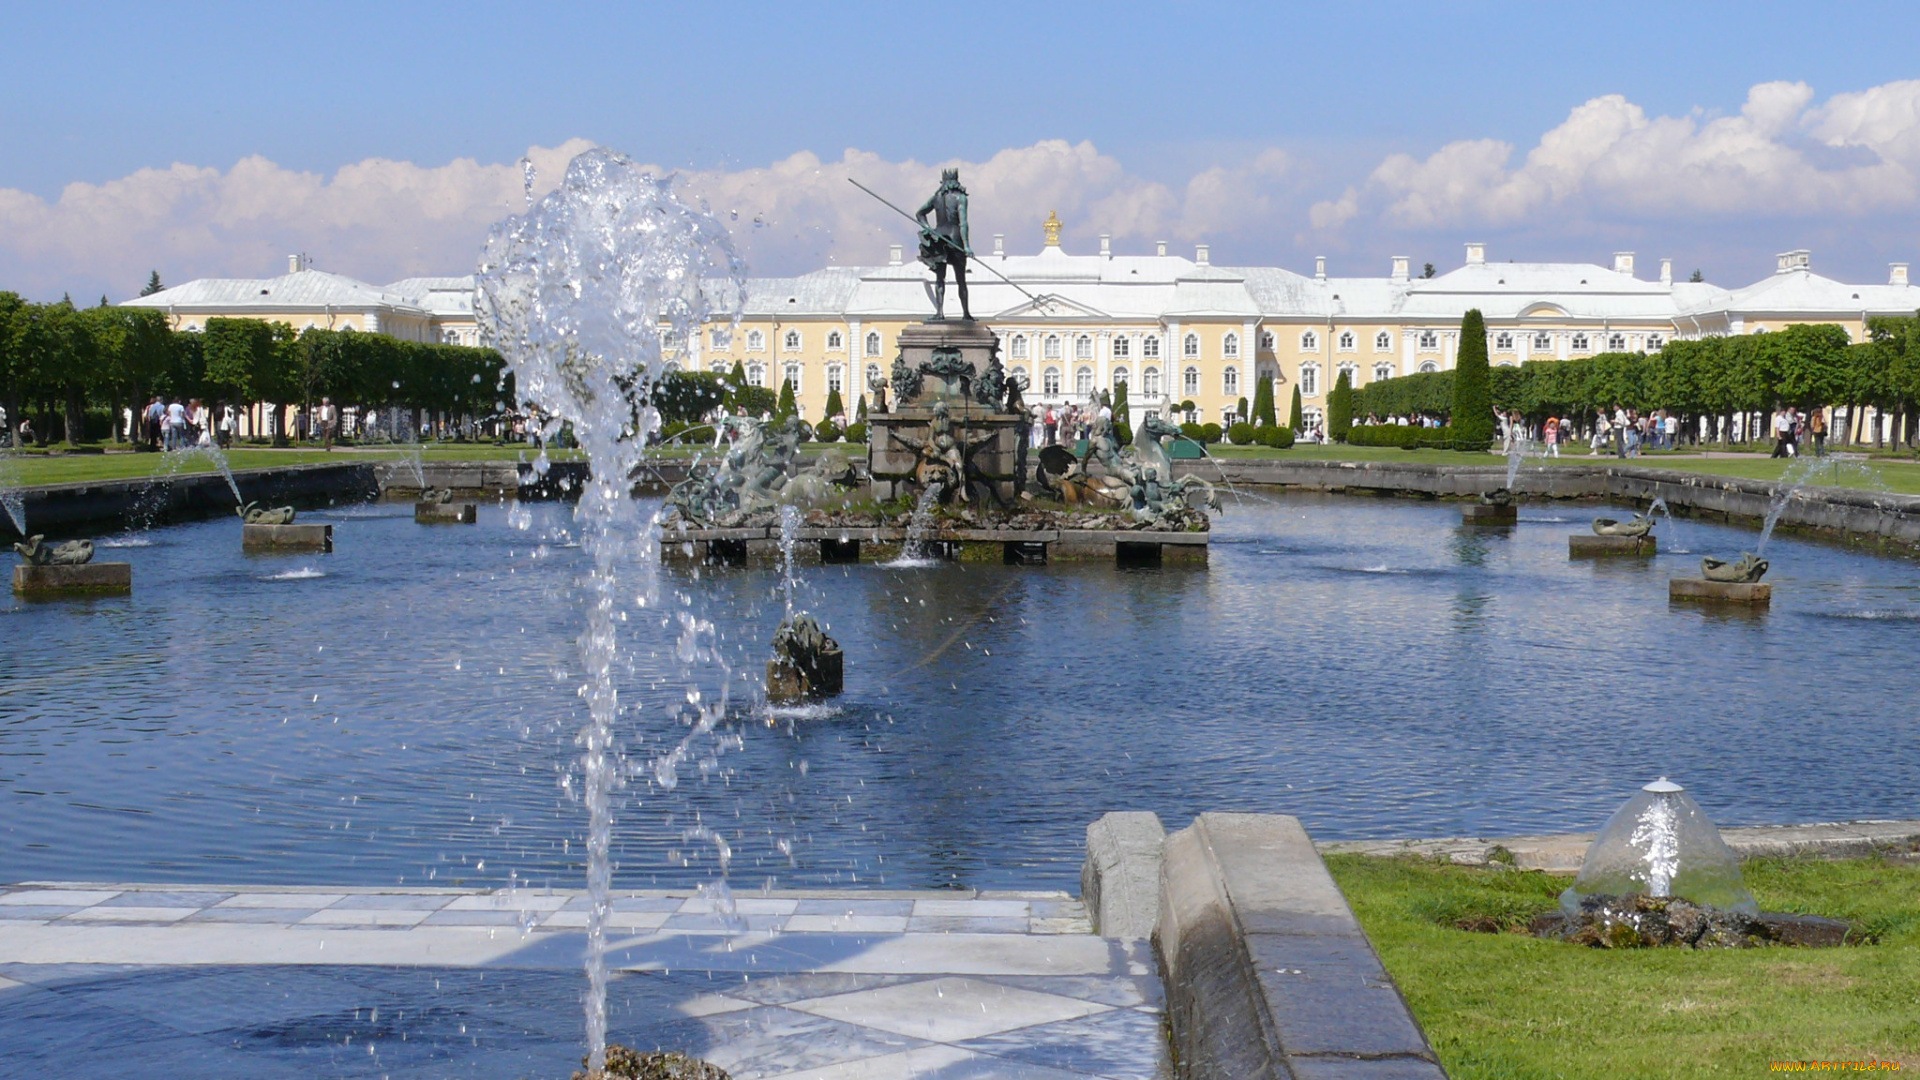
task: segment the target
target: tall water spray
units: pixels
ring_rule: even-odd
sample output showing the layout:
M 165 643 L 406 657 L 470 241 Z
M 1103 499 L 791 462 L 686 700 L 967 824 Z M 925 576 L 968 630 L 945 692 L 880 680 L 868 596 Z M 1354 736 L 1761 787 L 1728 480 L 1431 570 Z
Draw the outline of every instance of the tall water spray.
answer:
M 23 538 L 27 535 L 24 500 L 17 468 L 14 464 L 10 451 L 0 451 L 0 507 L 4 509 L 16 532 Z
M 479 269 L 476 314 L 487 338 L 504 356 L 522 400 L 540 409 L 542 434 L 549 443 L 569 424 L 589 459 L 591 476 L 575 511 L 589 565 L 581 583 L 588 617 L 579 642 L 586 679 L 580 691 L 590 714 L 580 736 L 581 770 L 589 817 L 586 1029 L 590 1070 L 603 1068 L 606 1043 L 606 925 L 610 911 L 610 797 L 623 776 L 616 725 L 639 712 L 620 701 L 614 678 L 621 649 L 617 630 L 629 604 L 642 609 L 655 603 L 653 523 L 642 523 L 630 493 L 631 476 L 645 455 L 646 437 L 660 425 L 649 394 L 674 343 L 695 341 L 707 316 L 718 307 L 740 309 L 746 272 L 722 223 L 678 200 L 670 178 L 646 174 L 621 153 L 595 148 L 573 159 L 557 189 L 492 229 Z M 689 664 L 705 650 L 700 622 L 683 611 L 680 658 Z M 694 730 L 710 730 L 722 707 L 688 691 L 687 706 L 698 714 Z M 685 743 L 654 765 L 656 776 L 684 751 Z

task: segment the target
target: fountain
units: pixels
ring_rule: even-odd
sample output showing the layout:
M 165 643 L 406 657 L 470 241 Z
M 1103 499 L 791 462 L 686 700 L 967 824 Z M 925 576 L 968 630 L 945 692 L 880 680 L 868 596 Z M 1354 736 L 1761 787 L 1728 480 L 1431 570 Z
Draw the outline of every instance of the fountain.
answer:
M 453 489 L 423 488 L 414 508 L 414 521 L 424 524 L 475 524 L 477 520 L 477 504 L 470 502 L 453 502 Z
M 329 553 L 333 550 L 332 527 L 330 523 L 296 523 L 297 512 L 294 507 L 263 508 L 256 502 L 249 502 L 236 508 L 236 514 L 243 521 L 242 550 L 248 552 L 310 552 Z
M 1839 482 L 1843 475 L 1853 478 L 1860 487 L 1882 492 L 1889 490 L 1884 478 L 1861 458 L 1831 454 L 1824 457 L 1806 457 L 1795 459 L 1784 471 L 1772 495 L 1759 540 L 1754 550 L 1755 555 L 1764 553 L 1773 532 L 1788 506 L 1807 487 L 1814 486 L 1814 480 L 1822 474 L 1833 483 L 1825 486 L 1842 486 Z
M 1516 526 L 1518 519 L 1518 508 L 1512 490 L 1502 487 L 1481 495 L 1476 501 L 1467 503 L 1462 506 L 1463 523 L 1467 525 L 1484 526 Z
M 677 199 L 670 178 L 655 178 L 615 151 L 594 148 L 573 159 L 560 185 L 526 211 L 493 227 L 479 268 L 476 313 L 487 340 L 502 352 L 522 399 L 540 408 L 540 433 L 549 442 L 569 424 L 590 462 L 590 475 L 575 511 L 590 566 L 579 583 L 586 602 L 586 628 L 580 638 L 588 718 L 579 739 L 588 817 L 587 883 L 591 899 L 587 922 L 585 1017 L 588 1073 L 606 1068 L 607 923 L 611 910 L 611 798 L 627 772 L 616 727 L 638 719 L 638 707 L 622 702 L 615 682 L 622 649 L 619 630 L 630 605 L 643 608 L 656 603 L 651 541 L 635 544 L 645 530 L 628 487 L 660 418 L 648 395 L 663 369 L 666 340 L 689 341 L 701 331 L 717 294 L 737 308 L 744 300 L 744 269 L 721 222 Z M 678 718 L 691 730 L 652 765 L 655 782 L 671 788 L 678 762 L 720 721 L 725 704 L 689 690 Z M 678 655 L 689 666 L 711 651 L 712 629 L 684 612 Z
M 1768 571 L 1770 564 L 1753 553 L 1743 553 L 1739 559 L 1731 561 L 1707 557 L 1702 557 L 1702 574 L 1700 578 L 1671 577 L 1669 585 L 1669 600 L 1705 601 L 1743 604 L 1753 607 L 1765 607 L 1770 605 L 1772 586 L 1760 580 Z
M 29 599 L 46 599 L 75 596 L 104 595 L 123 595 L 131 592 L 132 579 L 130 563 L 93 563 L 94 545 L 90 540 L 74 540 L 55 545 L 46 544 L 42 535 L 33 535 L 23 543 L 16 543 L 13 548 L 22 561 L 15 567 L 12 582 L 13 593 Z
M 909 523 L 899 558 L 887 565 L 905 568 L 927 566 L 936 563 L 927 538 L 935 529 L 934 512 L 938 505 L 944 488 L 937 480 L 922 490 Z
M 12 450 L 0 451 L 0 509 L 4 509 L 7 518 L 15 533 L 23 537 L 27 534 L 26 514 L 22 489 Z
M 1650 556 L 1657 553 L 1657 542 L 1652 533 L 1654 523 L 1649 516 L 1637 514 L 1626 521 L 1603 517 L 1595 518 L 1592 524 L 1592 534 L 1574 534 L 1569 536 L 1569 557 L 1616 556 Z

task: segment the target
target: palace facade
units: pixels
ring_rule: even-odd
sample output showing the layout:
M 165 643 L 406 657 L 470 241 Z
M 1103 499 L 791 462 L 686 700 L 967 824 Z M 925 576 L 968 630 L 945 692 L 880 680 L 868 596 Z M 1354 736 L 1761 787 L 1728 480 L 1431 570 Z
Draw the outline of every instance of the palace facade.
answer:
M 1038 254 L 1008 254 L 1001 234 L 969 267 L 970 309 L 998 335 L 1005 367 L 1029 379 L 1028 402 L 1065 405 L 1125 382 L 1133 409 L 1170 414 L 1189 401 L 1202 419 L 1226 421 L 1262 378 L 1274 379 L 1276 406 L 1283 415 L 1296 385 L 1309 423 L 1315 422 L 1339 372 L 1346 371 L 1354 384 L 1453 366 L 1463 313 L 1476 307 L 1485 315 L 1491 363 L 1502 366 L 1619 351 L 1657 351 L 1668 339 L 1762 332 L 1798 323 L 1836 323 L 1864 341 L 1869 317 L 1914 315 L 1920 300 L 1905 263 L 1892 263 L 1886 284 L 1850 285 L 1814 273 L 1807 250 L 1782 253 L 1773 274 L 1741 289 L 1673 279 L 1670 260 L 1660 260 L 1657 277 L 1639 277 L 1634 253 L 1614 253 L 1611 264 L 1493 262 L 1482 243 L 1466 243 L 1462 266 L 1430 277 L 1412 275 L 1408 257 L 1394 256 L 1384 277 L 1332 277 L 1320 257 L 1311 276 L 1279 268 L 1214 266 L 1204 243 L 1188 258 L 1159 243 L 1152 255 L 1118 254 L 1103 236 L 1096 254 L 1068 255 L 1051 216 Z M 931 273 L 894 246 L 886 266 L 826 268 L 795 277 L 751 279 L 739 320 L 709 326 L 681 359 L 694 370 L 730 371 L 738 362 L 751 383 L 775 389 L 791 380 L 804 417 L 819 420 L 831 391 L 838 390 L 848 411 L 890 368 L 900 330 L 931 312 Z M 169 310 L 177 328 L 195 329 L 215 314 L 381 332 L 416 340 L 476 344 L 471 277 L 417 278 L 376 287 L 295 264 L 285 277 L 257 280 L 201 280 L 126 303 Z M 949 288 L 948 311 L 958 314 L 957 292 Z

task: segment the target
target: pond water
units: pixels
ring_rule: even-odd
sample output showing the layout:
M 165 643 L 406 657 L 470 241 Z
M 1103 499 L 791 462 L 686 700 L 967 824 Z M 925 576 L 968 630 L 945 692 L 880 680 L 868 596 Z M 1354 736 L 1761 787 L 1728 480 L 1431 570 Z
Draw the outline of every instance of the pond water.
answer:
M 1756 531 L 1682 520 L 1653 561 L 1568 561 L 1566 534 L 1585 530 L 1596 506 L 1529 505 L 1513 531 L 1463 530 L 1457 505 L 1319 496 L 1263 496 L 1218 518 L 1210 568 L 806 567 L 797 603 L 821 616 L 847 651 L 847 692 L 830 707 L 768 720 L 743 709 L 739 747 L 666 793 L 635 778 L 616 822 L 616 886 L 686 885 L 717 874 L 710 845 L 684 835 L 702 824 L 732 844 L 734 886 L 1076 887 L 1085 825 L 1108 809 L 1154 809 L 1174 828 L 1203 809 L 1296 813 L 1320 840 L 1594 829 L 1628 792 L 1659 773 L 1679 779 L 1722 825 L 1913 815 L 1920 735 L 1913 704 L 1920 689 L 1920 565 L 1786 536 L 1771 543 L 1773 610 L 1754 616 L 1668 605 L 1665 578 L 1752 545 Z M 535 504 L 516 512 L 485 505 L 475 528 L 417 527 L 406 505 L 353 506 L 308 516 L 335 524 L 335 554 L 245 557 L 232 520 L 181 526 L 115 539 L 97 557 L 134 563 L 133 598 L 0 607 L 0 878 L 234 883 L 578 885 L 585 814 L 565 787 L 582 718 L 574 643 L 583 621 L 568 594 L 581 565 L 568 505 Z M 738 701 L 752 697 L 782 605 L 775 569 L 662 571 L 725 634 Z M 626 736 L 644 749 L 680 736 L 664 707 L 685 693 L 668 628 L 636 619 L 627 700 L 657 701 Z

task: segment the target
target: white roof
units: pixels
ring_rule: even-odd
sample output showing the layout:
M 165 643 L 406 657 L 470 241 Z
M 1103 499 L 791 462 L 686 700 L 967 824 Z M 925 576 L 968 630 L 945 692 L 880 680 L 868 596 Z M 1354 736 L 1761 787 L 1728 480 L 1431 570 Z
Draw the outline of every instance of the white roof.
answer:
M 1754 284 L 1728 293 L 1722 307 L 1731 313 L 1746 315 L 1773 314 L 1796 315 L 1822 315 L 1835 312 L 1866 313 L 1877 315 L 1913 315 L 1920 306 L 1920 288 L 1912 285 L 1850 285 L 1813 273 L 1810 269 L 1797 268 L 1778 272 Z
M 270 310 L 344 308 L 383 308 L 424 312 L 423 302 L 341 275 L 311 269 L 267 279 L 199 279 L 147 296 L 125 301 L 124 306 L 170 309 L 233 311 L 251 308 Z M 467 285 L 469 306 L 472 288 L 470 278 Z

